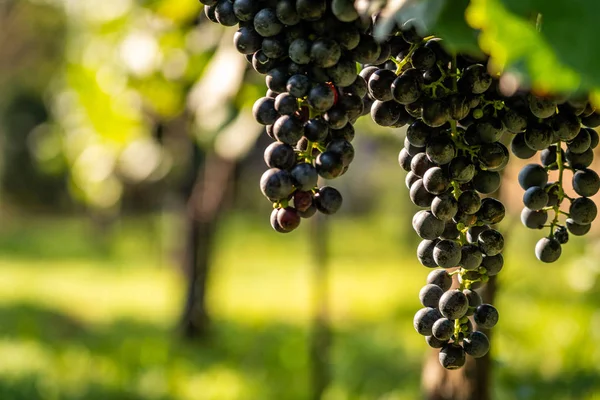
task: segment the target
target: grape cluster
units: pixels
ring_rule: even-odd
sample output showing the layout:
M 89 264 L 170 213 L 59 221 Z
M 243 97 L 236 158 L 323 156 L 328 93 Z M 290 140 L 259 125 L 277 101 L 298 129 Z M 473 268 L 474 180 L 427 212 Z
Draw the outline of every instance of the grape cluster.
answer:
M 276 141 L 265 150 L 264 159 L 268 169 L 262 176 L 260 182 L 261 192 L 275 205 L 271 217 L 271 225 L 277 232 L 291 232 L 299 226 L 302 218 L 307 218 L 319 211 L 325 214 L 334 214 L 342 206 L 342 197 L 338 190 L 330 186 L 318 187 L 318 178 L 333 179 L 345 174 L 355 155 L 352 143 L 355 134 L 354 123 L 364 112 L 363 98 L 367 90 L 366 83 L 358 74 L 357 63 L 374 62 L 380 56 L 379 46 L 370 34 L 372 24 L 359 19 L 352 2 L 333 0 L 286 0 L 280 1 L 258 0 L 202 0 L 207 18 L 227 26 L 240 25 L 233 41 L 237 50 L 245 55 L 256 71 L 266 75 L 267 96 L 257 100 L 252 110 L 256 121 L 265 126 L 267 134 Z
M 405 144 L 399 155 L 399 163 L 407 172 L 406 181 L 412 203 L 423 209 L 414 214 L 413 227 L 422 240 L 417 250 L 419 261 L 428 268 L 443 268 L 432 271 L 420 293 L 422 308 L 415 315 L 414 326 L 431 347 L 440 349 L 440 362 L 445 368 L 454 369 L 464 366 L 466 354 L 482 358 L 489 350 L 489 340 L 483 332 L 474 329 L 470 315 L 481 329 L 491 329 L 498 321 L 498 312 L 492 305 L 483 304 L 481 297 L 474 289 L 502 270 L 504 240 L 502 234 L 492 227 L 505 217 L 505 209 L 501 202 L 491 197 L 481 198 L 496 191 L 500 184 L 500 171 L 507 166 L 510 151 L 500 142 L 504 129 L 498 117 L 496 82 L 488 73 L 484 65 L 468 57 L 448 55 L 439 38 L 418 36 L 408 21 L 387 40 L 392 62 L 369 66 L 361 72 L 367 83 L 372 118 L 378 125 L 397 127 L 407 125 Z M 452 288 L 452 275 L 458 276 L 459 288 Z
M 541 261 L 548 263 L 556 261 L 562 253 L 562 245 L 568 242 L 570 234 L 577 236 L 585 235 L 590 230 L 592 221 L 597 217 L 597 206 L 590 197 L 596 194 L 600 188 L 600 179 L 597 173 L 588 168 L 593 160 L 593 149 L 598 146 L 599 140 L 598 134 L 593 128 L 600 125 L 600 116 L 586 100 L 562 98 L 538 97 L 531 94 L 522 94 L 513 98 L 510 105 L 513 119 L 520 121 L 518 132 L 513 139 L 511 146 L 514 154 L 519 158 L 528 159 L 540 152 L 540 163 L 532 163 L 527 165 L 520 171 L 518 181 L 524 191 L 523 198 L 524 207 L 521 214 L 522 224 L 531 229 L 549 228 L 548 236 L 541 238 L 535 248 L 536 257 Z M 572 186 L 575 193 L 581 197 L 574 198 L 567 195 L 563 186 L 565 171 L 572 171 Z M 548 175 L 550 171 L 558 171 L 558 180 L 550 183 Z M 565 200 L 570 203 L 567 212 L 563 206 Z M 565 215 L 566 219 L 563 223 L 560 218 L 561 214 Z M 549 223 L 549 212 L 554 213 Z

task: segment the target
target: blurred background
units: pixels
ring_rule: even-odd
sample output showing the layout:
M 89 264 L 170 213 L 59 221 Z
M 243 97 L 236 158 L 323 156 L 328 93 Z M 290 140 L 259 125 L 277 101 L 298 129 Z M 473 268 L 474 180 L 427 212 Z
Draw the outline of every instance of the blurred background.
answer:
M 409 224 L 414 212 L 396 159 L 405 133 L 400 129 L 379 130 L 366 119 L 357 125 L 357 156 L 349 172 L 334 183 L 346 199 L 341 213 L 309 223 L 288 236 L 273 232 L 268 221 L 271 206 L 259 192 L 258 181 L 265 168 L 261 154 L 270 141 L 251 117 L 251 105 L 265 92 L 263 80 L 231 46 L 233 31 L 208 22 L 196 0 L 0 0 L 0 400 L 127 399 L 138 400 L 354 399 L 413 400 L 422 397 L 421 371 L 433 354 L 411 325 L 414 312 L 419 308 L 418 293 L 428 272 L 416 259 L 417 238 Z M 545 266 L 536 260 L 532 250 L 541 233 L 528 231 L 519 222 L 522 193 L 514 178 L 522 163 L 512 160 L 500 193 L 510 213 L 501 226 L 508 240 L 505 269 L 496 282 L 496 300 L 502 319 L 494 331 L 490 385 L 495 399 L 600 399 L 600 294 L 597 232 L 583 239 L 572 237 L 559 263 Z M 430 372 L 423 381 L 440 379 Z

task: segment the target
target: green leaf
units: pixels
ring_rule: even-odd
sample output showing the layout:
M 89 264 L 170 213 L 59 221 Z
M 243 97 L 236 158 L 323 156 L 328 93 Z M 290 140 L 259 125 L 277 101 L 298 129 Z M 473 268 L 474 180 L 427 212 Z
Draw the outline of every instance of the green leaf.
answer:
M 524 80 L 530 81 L 536 90 L 544 92 L 573 91 L 581 87 L 582 82 L 579 74 L 571 67 L 560 60 L 547 40 L 537 32 L 535 24 L 530 17 L 526 18 L 513 13 L 504 6 L 501 0 L 472 0 L 466 14 L 468 23 L 474 28 L 480 29 L 479 44 L 483 51 L 489 54 L 493 65 L 510 69 L 519 73 Z
M 470 0 L 424 0 L 420 1 L 408 0 L 406 1 L 392 2 L 382 12 L 388 17 L 378 29 L 376 34 L 381 38 L 388 34 L 395 23 L 401 25 L 409 20 L 413 20 L 413 24 L 422 36 L 433 34 L 444 39 L 446 47 L 451 51 L 458 51 L 476 54 L 481 53 L 477 44 L 477 32 L 466 24 L 464 16 Z
M 526 18 L 538 13 L 542 13 L 541 35 L 547 42 L 561 62 L 581 75 L 583 87 L 600 86 L 600 75 L 598 67 L 600 63 L 600 43 L 597 39 L 598 35 L 598 17 L 600 13 L 600 2 L 596 0 L 572 0 L 568 1 L 530 0 L 526 1 L 518 0 L 502 0 L 508 9 Z
M 433 32 L 437 35 L 445 40 L 445 44 L 448 49 L 453 52 L 460 52 L 469 53 L 475 55 L 481 54 L 477 41 L 477 32 L 466 23 L 465 18 L 465 13 L 469 4 L 469 0 L 455 0 L 450 2 L 446 1 L 437 19 Z

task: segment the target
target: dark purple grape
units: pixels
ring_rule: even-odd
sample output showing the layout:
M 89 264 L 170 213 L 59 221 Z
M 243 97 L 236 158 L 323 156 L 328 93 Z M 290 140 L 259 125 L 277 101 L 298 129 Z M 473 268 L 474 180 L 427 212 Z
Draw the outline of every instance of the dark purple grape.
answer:
M 437 308 L 440 299 L 444 292 L 439 286 L 432 284 L 427 284 L 420 290 L 419 297 L 422 305 L 425 307 Z
M 291 175 L 286 171 L 275 168 L 271 168 L 264 173 L 261 178 L 260 183 L 261 192 L 269 199 L 273 201 L 279 201 L 287 198 L 292 193 L 293 187 Z
M 440 352 L 439 357 L 440 364 L 445 368 L 450 370 L 454 370 L 463 367 L 466 361 L 466 358 L 464 350 L 460 345 L 454 343 L 450 343 L 445 345 Z
M 418 69 L 408 69 L 394 80 L 391 86 L 393 98 L 400 104 L 410 104 L 415 102 L 421 95 L 421 90 L 423 79 Z
M 292 146 L 279 142 L 274 142 L 265 149 L 264 156 L 264 160 L 268 167 L 270 168 L 289 169 L 293 167 L 296 162 L 296 155 Z
M 430 272 L 427 278 L 427 283 L 434 284 L 440 287 L 444 291 L 449 290 L 452 284 L 452 278 L 446 270 L 437 269 Z
M 274 123 L 279 118 L 279 114 L 275 108 L 275 100 L 268 97 L 264 97 L 259 99 L 254 103 L 252 112 L 255 119 L 259 124 L 266 125 L 270 125 Z
M 445 226 L 444 222 L 436 218 L 430 211 L 425 211 L 423 210 L 416 213 L 413 217 L 412 224 L 415 231 L 422 239 L 426 239 L 431 240 L 437 239 L 439 235 L 443 232 Z
M 315 163 L 318 174 L 322 177 L 326 179 L 332 179 L 338 177 L 342 172 L 344 168 L 344 164 L 340 155 L 331 151 L 327 151 L 320 154 L 317 158 Z
M 489 329 L 493 328 L 497 323 L 499 318 L 498 312 L 495 307 L 489 304 L 482 304 L 475 310 L 474 317 L 475 323 L 477 324 L 478 328 Z
M 469 355 L 475 358 L 480 358 L 486 355 L 489 351 L 490 347 L 490 343 L 488 337 L 483 333 L 479 331 L 476 331 L 469 334 L 463 341 L 464 351 Z
M 524 167 L 520 170 L 518 177 L 518 181 L 521 187 L 526 190 L 533 186 L 544 187 L 548 181 L 548 176 L 546 171 L 541 165 L 537 164 L 529 164 Z
M 316 207 L 321 213 L 329 215 L 335 214 L 341 208 L 343 201 L 342 196 L 337 189 L 328 186 L 324 186 L 318 190 L 314 197 L 314 202 Z
M 465 295 L 461 291 L 457 290 L 449 290 L 442 295 L 439 302 L 439 310 L 442 315 L 450 320 L 454 320 L 459 319 L 466 315 L 468 308 L 468 301 Z
M 304 126 L 302 122 L 299 118 L 294 115 L 283 115 L 277 119 L 273 127 L 274 134 L 278 141 L 291 145 L 295 145 L 302 137 L 304 133 Z
M 416 313 L 413 321 L 413 325 L 416 331 L 420 334 L 424 336 L 428 336 L 432 335 L 432 328 L 434 323 L 441 317 L 440 312 L 436 309 L 431 307 L 427 307 L 420 310 Z
M 392 95 L 391 86 L 396 78 L 396 74 L 392 71 L 384 69 L 381 69 L 374 72 L 370 77 L 368 82 L 368 86 L 369 94 L 375 99 L 381 101 L 388 101 L 393 99 Z
M 527 208 L 524 208 L 521 213 L 521 221 L 526 228 L 533 229 L 542 229 L 548 219 L 548 215 L 546 210 L 537 211 L 531 210 Z

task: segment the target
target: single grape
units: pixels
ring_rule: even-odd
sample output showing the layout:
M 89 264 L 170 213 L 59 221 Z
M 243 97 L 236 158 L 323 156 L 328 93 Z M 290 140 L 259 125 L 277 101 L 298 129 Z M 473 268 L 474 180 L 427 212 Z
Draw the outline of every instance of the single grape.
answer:
M 526 190 L 523 196 L 523 202 L 526 207 L 532 210 L 538 211 L 545 207 L 548 203 L 549 197 L 546 191 L 542 187 L 533 186 Z
M 277 17 L 282 24 L 290 26 L 298 24 L 300 22 L 300 18 L 296 10 L 296 5 L 294 0 L 281 0 L 277 2 L 275 11 Z M 244 2 L 251 3 L 257 3 L 253 0 L 244 0 Z M 235 3 L 240 0 L 235 0 L 234 5 L 235 9 Z
M 596 194 L 600 189 L 600 178 L 596 172 L 590 169 L 584 169 L 575 172 L 572 179 L 573 188 L 578 195 L 585 197 L 590 197 Z
M 341 49 L 339 45 L 335 40 L 322 38 L 314 41 L 311 47 L 311 60 L 318 66 L 323 68 L 327 68 L 332 67 L 337 64 L 341 56 Z
M 444 239 L 437 243 L 434 249 L 433 254 L 434 259 L 437 265 L 443 268 L 450 268 L 458 266 L 461 260 L 461 246 L 456 242 L 448 239 Z
M 499 173 L 495 171 L 478 170 L 472 181 L 474 189 L 480 193 L 489 194 L 495 192 L 500 186 L 501 178 Z
M 427 191 L 432 194 L 438 195 L 443 193 L 449 188 L 450 182 L 445 172 L 441 168 L 437 167 L 432 167 L 427 170 L 423 176 L 423 183 Z M 478 200 L 479 196 L 475 194 Z M 460 206 L 460 198 L 459 200 L 459 208 Z
M 395 79 L 391 86 L 393 98 L 399 103 L 405 105 L 413 103 L 421 96 L 421 89 L 423 82 L 422 74 L 416 69 L 408 69 Z
M 467 190 L 462 193 L 457 200 L 458 206 L 458 211 L 467 214 L 475 214 L 480 208 L 481 204 L 481 200 L 480 196 L 476 192 L 471 190 Z
M 342 172 L 344 168 L 344 164 L 340 155 L 331 151 L 325 151 L 317 156 L 315 164 L 318 174 L 322 177 L 326 179 L 332 179 L 338 177 Z
M 450 343 L 445 345 L 440 352 L 439 357 L 440 364 L 445 368 L 450 370 L 454 370 L 463 367 L 466 361 L 466 358 L 464 350 L 460 345 L 454 343 Z
M 548 98 L 537 97 L 537 96 L 530 94 L 528 97 L 528 102 L 529 108 L 532 114 L 538 118 L 542 118 L 543 119 L 551 117 L 556 111 L 557 104 L 552 99 Z
M 308 103 L 315 111 L 322 112 L 326 112 L 334 105 L 335 97 L 334 93 L 328 85 L 324 84 L 318 84 L 313 86 L 308 95 L 307 99 Z
M 402 106 L 394 101 L 387 101 L 383 102 L 378 100 L 376 100 L 371 107 L 370 115 L 374 122 L 381 126 L 391 126 L 395 124 L 401 116 L 402 110 Z
M 433 240 L 428 240 L 426 239 L 421 241 L 417 249 L 417 255 L 418 259 L 423 266 L 430 268 L 437 268 L 437 264 L 433 257 L 433 251 L 435 246 L 439 241 L 437 238 Z
M 440 299 L 444 292 L 439 286 L 432 284 L 427 284 L 420 290 L 419 297 L 421 303 L 424 307 L 428 307 L 437 308 Z
M 268 8 L 266 8 L 259 11 L 254 17 L 254 28 L 261 36 L 266 37 L 274 36 L 278 34 L 283 30 L 283 26 L 278 19 L 275 10 Z
M 463 317 L 467 313 L 468 309 L 468 301 L 464 293 L 458 290 L 449 290 L 442 295 L 439 302 L 439 309 L 441 314 L 445 317 L 451 320 L 459 319 Z
M 276 138 L 278 141 L 291 145 L 295 145 L 302 137 L 304 133 L 304 124 L 297 116 L 293 115 L 283 115 L 278 118 L 275 122 L 273 126 L 273 131 Z
M 571 218 L 574 222 L 582 225 L 589 224 L 596 218 L 597 214 L 597 208 L 594 202 L 590 199 L 586 197 L 582 197 L 574 199 L 571 204 L 569 210 L 570 220 Z
M 294 208 L 290 207 L 286 207 L 279 210 L 277 217 L 277 221 L 282 229 L 289 232 L 295 230 L 300 225 L 301 219 L 298 213 Z
M 381 69 L 374 72 L 370 77 L 368 82 L 368 86 L 369 94 L 375 99 L 381 101 L 387 101 L 392 100 L 392 93 L 391 86 L 396 78 L 396 74 L 392 71 L 384 69 Z
M 450 162 L 455 158 L 456 154 L 456 150 L 455 146 L 453 142 L 447 139 L 441 139 L 434 142 L 428 143 L 426 147 L 426 152 L 427 156 L 431 162 L 438 165 L 442 165 L 446 164 Z
M 485 255 L 489 256 L 493 256 L 499 254 L 503 250 L 504 246 L 504 239 L 501 233 L 494 229 L 490 229 L 484 231 L 479 234 L 478 241 L 479 246 L 481 250 Z
M 535 164 L 529 164 L 524 167 L 520 170 L 518 177 L 518 181 L 521 187 L 525 190 L 535 186 L 544 187 L 548 181 L 548 176 L 546 171 L 541 165 Z
M 264 97 L 259 99 L 254 103 L 252 111 L 255 119 L 259 124 L 265 125 L 269 125 L 274 123 L 279 118 L 279 114 L 275 108 L 275 99 Z
M 498 312 L 496 308 L 489 304 L 482 304 L 476 308 L 474 315 L 474 319 L 479 328 L 487 329 L 491 329 L 497 324 L 499 317 Z
M 443 221 L 451 221 L 457 213 L 458 209 L 458 204 L 455 198 L 450 194 L 441 194 L 434 198 L 431 204 L 431 210 L 434 215 L 437 218 Z
M 536 154 L 536 150 L 531 149 L 525 142 L 525 133 L 517 133 L 513 138 L 511 145 L 511 149 L 513 154 L 517 157 L 521 159 L 528 159 L 532 157 Z
M 284 115 L 291 115 L 298 111 L 298 99 L 288 93 L 280 93 L 275 99 L 274 105 L 275 109 L 279 114 Z
M 435 196 L 427 191 L 421 178 L 413 183 L 410 189 L 409 194 L 410 198 L 413 203 L 419 207 L 427 208 L 431 206 L 432 203 Z
M 471 356 L 475 358 L 480 358 L 486 355 L 489 351 L 490 347 L 490 343 L 488 337 L 483 333 L 479 331 L 476 331 L 469 334 L 463 341 L 464 351 Z
M 403 170 L 408 171 L 406 172 L 411 172 L 411 164 L 412 158 L 406 149 L 402 149 L 399 154 L 398 159 L 399 163 Z
M 312 164 L 304 163 L 299 163 L 290 171 L 294 185 L 294 186 L 300 190 L 305 191 L 313 190 L 312 189 L 317 186 L 318 176 L 317 170 L 315 168 Z
M 481 64 L 474 64 L 464 69 L 464 70 L 458 82 L 459 89 L 464 93 L 482 94 L 488 90 L 492 83 L 492 78 L 487 71 L 486 67 Z
M 446 318 L 440 318 L 433 324 L 432 329 L 432 335 L 440 340 L 448 340 L 452 338 L 454 331 L 455 326 L 454 321 L 450 320 Z
M 498 274 L 502 269 L 504 264 L 504 260 L 502 254 L 498 254 L 494 256 L 484 256 L 481 265 L 481 267 L 485 268 L 487 276 L 494 276 Z
M 516 110 L 510 109 L 505 109 L 501 114 L 501 119 L 503 124 L 506 129 L 512 133 L 518 134 L 526 129 L 527 125 L 527 120 L 526 116 Z
M 370 35 L 361 34 L 359 43 L 355 48 L 350 51 L 355 61 L 362 64 L 369 64 L 377 60 L 381 52 L 381 47 L 379 43 Z
M 406 137 L 410 144 L 418 147 L 422 147 L 426 146 L 428 140 L 432 132 L 431 128 L 424 123 L 419 119 L 412 123 L 407 129 L 406 133 Z
M 438 238 L 438 237 L 443 231 L 445 226 L 444 222 L 438 219 L 429 211 L 422 210 L 416 213 L 413 218 L 412 223 L 414 229 L 417 234 L 423 239 L 433 240 Z
M 418 177 L 423 177 L 428 170 L 435 167 L 435 163 L 431 162 L 426 153 L 418 153 L 413 156 L 411 163 L 411 169 Z
M 577 169 L 584 169 L 590 166 L 594 159 L 594 154 L 591 148 L 587 149 L 585 152 L 578 154 L 572 152 L 568 147 L 565 156 L 566 160 L 572 168 Z
M 482 263 L 483 255 L 478 246 L 472 244 L 462 245 L 461 251 L 461 255 L 460 266 L 466 270 L 474 270 L 478 268 Z
M 543 210 L 537 211 L 532 210 L 528 208 L 524 208 L 521 213 L 521 221 L 524 226 L 531 229 L 542 229 L 548 220 L 548 216 L 547 211 Z
M 293 187 L 291 175 L 286 171 L 275 168 L 271 168 L 264 173 L 261 177 L 260 184 L 260 189 L 264 196 L 273 201 L 279 201 L 285 199 L 292 193 Z
M 468 158 L 463 156 L 460 156 L 455 158 L 449 163 L 448 167 L 449 175 L 450 179 L 460 183 L 465 183 L 471 181 L 475 175 L 476 170 L 475 166 Z
M 308 76 L 296 74 L 291 76 L 288 80 L 286 86 L 287 91 L 293 96 L 297 98 L 301 98 L 307 95 L 309 88 L 310 82 Z
M 330 215 L 334 214 L 341 208 L 343 200 L 341 195 L 337 189 L 328 186 L 324 186 L 318 190 L 314 197 L 315 206 L 318 210 L 324 214 Z
M 278 214 L 281 209 L 277 208 L 274 208 L 270 216 L 270 223 L 273 229 L 278 232 L 281 233 L 288 233 L 291 231 L 287 231 L 282 228 L 279 223 L 277 219 Z
M 524 137 L 525 142 L 528 147 L 533 150 L 539 151 L 543 150 L 551 145 L 554 140 L 554 134 L 552 129 L 548 125 L 542 124 L 534 124 L 536 125 L 529 126 L 525 132 Z
M 469 309 L 473 309 L 474 310 L 469 310 L 468 315 L 472 315 L 477 307 L 483 303 L 483 301 L 480 295 L 476 291 L 469 289 L 464 289 L 463 292 L 467 298 L 469 306 Z
M 274 142 L 265 149 L 264 156 L 264 160 L 266 164 L 269 168 L 290 169 L 295 165 L 296 161 L 296 155 L 292 146 L 279 142 Z
M 478 221 L 487 224 L 495 224 L 499 223 L 504 219 L 506 211 L 504 205 L 498 200 L 494 198 L 488 197 L 483 199 L 482 199 L 480 208 L 477 213 Z
M 421 110 L 422 120 L 425 124 L 431 127 L 439 127 L 445 124 L 449 120 L 450 116 L 450 110 L 448 105 L 445 101 L 436 99 L 425 99 L 422 104 Z
M 452 284 L 452 278 L 446 270 L 441 269 L 437 269 L 430 272 L 427 278 L 427 283 L 434 284 L 440 287 L 444 291 L 449 290 Z
M 297 64 L 304 65 L 309 64 L 311 60 L 310 57 L 311 42 L 304 38 L 299 38 L 290 43 L 288 50 L 288 54 L 290 58 L 293 62 Z
M 426 307 L 419 310 L 415 315 L 413 321 L 413 325 L 416 331 L 420 334 L 424 336 L 428 336 L 432 335 L 432 328 L 435 322 L 442 317 L 440 313 L 436 308 Z
M 591 146 L 591 137 L 587 129 L 581 129 L 575 138 L 568 142 L 567 143 L 567 148 L 573 153 L 580 154 L 588 150 Z

